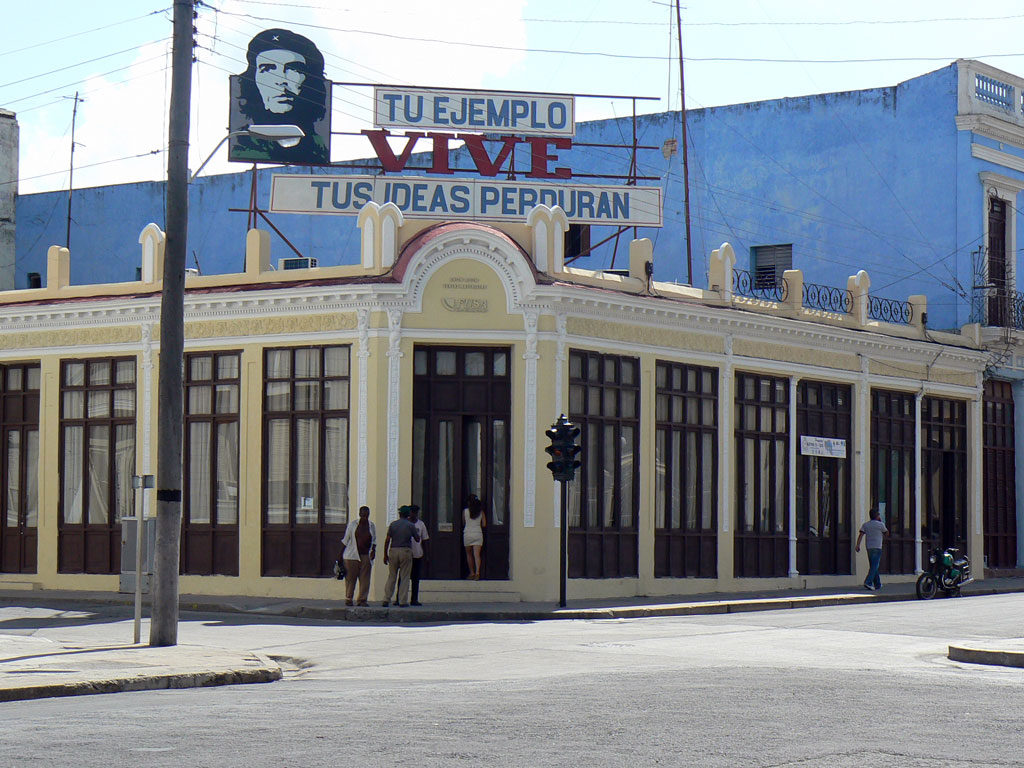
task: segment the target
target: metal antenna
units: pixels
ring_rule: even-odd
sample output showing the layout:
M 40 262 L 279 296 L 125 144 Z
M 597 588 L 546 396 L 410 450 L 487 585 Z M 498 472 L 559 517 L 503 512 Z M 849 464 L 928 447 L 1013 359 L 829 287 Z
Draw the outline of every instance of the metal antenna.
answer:
M 79 96 L 79 92 L 76 91 L 74 98 L 74 104 L 71 131 L 71 141 L 69 171 L 69 184 L 67 208 L 67 215 L 65 247 L 70 250 L 70 237 L 72 210 L 73 178 L 75 142 L 75 130 L 77 114 L 77 107 L 79 102 L 85 102 Z

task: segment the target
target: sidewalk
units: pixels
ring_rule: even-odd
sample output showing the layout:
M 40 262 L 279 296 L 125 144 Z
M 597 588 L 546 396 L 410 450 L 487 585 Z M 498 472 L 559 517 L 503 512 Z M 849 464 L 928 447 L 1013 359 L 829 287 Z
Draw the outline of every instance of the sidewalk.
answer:
M 223 613 L 365 623 L 435 623 L 629 618 L 698 615 L 915 600 L 914 583 L 887 584 L 881 593 L 843 588 L 705 594 L 656 598 L 640 597 L 594 600 L 571 600 L 564 610 L 551 603 L 453 603 L 411 607 L 346 607 L 342 599 L 329 600 L 181 595 L 180 612 Z M 0 701 L 107 692 L 220 685 L 271 681 L 281 678 L 281 668 L 261 655 L 185 645 L 162 648 L 135 645 L 87 648 L 61 645 L 35 636 L 5 635 L 0 621 Z M 37 607 L 132 606 L 131 594 L 90 592 L 0 590 L 0 606 Z M 959 661 L 1024 667 L 1024 639 L 995 644 L 990 648 L 949 647 L 949 658 Z M 965 596 L 1024 592 L 1024 577 L 1006 577 L 971 583 L 963 591 Z

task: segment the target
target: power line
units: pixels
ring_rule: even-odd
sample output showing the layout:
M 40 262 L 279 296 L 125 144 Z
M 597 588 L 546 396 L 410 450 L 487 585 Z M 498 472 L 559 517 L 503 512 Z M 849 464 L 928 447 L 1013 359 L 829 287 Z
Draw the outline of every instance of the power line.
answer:
M 155 15 L 167 12 L 170 8 L 168 7 L 145 14 L 91 29 L 74 33 L 58 38 L 7 51 L 0 52 L 0 57 L 19 53 L 70 39 L 84 35 L 118 26 L 127 23 L 140 20 Z
M 81 66 L 92 63 L 127 53 L 135 51 L 144 46 L 153 45 L 165 40 L 162 38 L 140 45 L 134 45 L 125 49 L 88 60 L 82 61 L 43 73 L 19 78 L 10 82 L 0 84 L 0 88 L 8 87 L 51 75 Z

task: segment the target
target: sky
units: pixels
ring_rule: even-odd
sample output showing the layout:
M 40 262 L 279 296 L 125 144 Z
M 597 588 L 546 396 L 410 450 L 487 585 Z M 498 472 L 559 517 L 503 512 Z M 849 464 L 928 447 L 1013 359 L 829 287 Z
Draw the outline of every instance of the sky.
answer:
M 282 26 L 311 38 L 325 55 L 327 77 L 337 82 L 575 93 L 588 96 L 577 100 L 577 121 L 629 115 L 632 95 L 651 99 L 637 102 L 639 113 L 680 108 L 676 7 L 671 0 L 420 0 L 208 0 L 199 6 L 192 86 L 190 168 L 197 168 L 228 132 L 228 77 L 243 70 L 247 42 L 262 29 Z M 74 188 L 165 178 L 168 104 L 170 89 L 171 0 L 106 0 L 102 2 L 0 0 L 0 107 L 15 112 L 20 126 L 19 193 L 68 189 L 74 125 Z M 1024 75 L 1024 7 L 1007 4 L 980 7 L 944 0 L 865 0 L 858 5 L 806 0 L 684 0 L 680 9 L 687 109 L 819 93 L 887 86 L 939 68 L 958 58 L 976 58 L 1013 74 Z M 370 87 L 336 85 L 332 108 L 333 131 L 372 129 Z M 332 146 L 333 161 L 373 156 L 365 137 L 335 136 Z M 223 146 L 202 172 L 206 174 L 242 171 L 246 165 L 228 163 Z

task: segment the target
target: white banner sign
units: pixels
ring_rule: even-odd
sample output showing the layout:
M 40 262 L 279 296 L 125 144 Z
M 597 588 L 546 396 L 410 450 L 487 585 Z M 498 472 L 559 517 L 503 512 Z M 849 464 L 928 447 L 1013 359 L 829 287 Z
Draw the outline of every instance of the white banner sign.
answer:
M 839 458 L 846 458 L 846 439 L 841 439 L 811 436 L 806 436 L 802 435 L 800 438 L 801 455 L 811 456 Z
M 317 176 L 290 174 L 273 175 L 269 211 L 276 213 L 355 215 L 370 201 L 380 204 L 393 203 L 409 218 L 473 220 L 523 220 L 535 205 L 561 206 L 571 223 L 661 227 L 662 223 L 661 187 L 631 186 L 585 186 L 503 181 L 488 178 L 456 180 L 406 176 Z
M 574 136 L 574 97 L 521 93 L 496 93 L 451 89 L 395 88 L 376 86 L 375 91 L 374 125 L 380 128 L 419 129 L 458 132 L 556 136 Z

